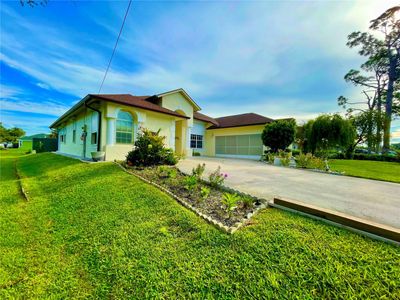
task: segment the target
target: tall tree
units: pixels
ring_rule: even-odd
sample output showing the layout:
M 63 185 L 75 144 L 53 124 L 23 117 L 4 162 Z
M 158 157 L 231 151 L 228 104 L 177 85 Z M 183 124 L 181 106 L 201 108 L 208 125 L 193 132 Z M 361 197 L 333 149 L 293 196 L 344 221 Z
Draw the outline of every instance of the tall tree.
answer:
M 396 94 L 395 89 L 400 76 L 400 22 L 399 18 L 400 6 L 396 6 L 387 10 L 377 18 L 371 21 L 370 30 L 380 31 L 383 35 L 383 39 L 379 39 L 368 33 L 355 32 L 349 35 L 349 40 L 347 44 L 351 47 L 360 46 L 361 48 L 359 52 L 361 55 L 369 57 L 369 60 L 374 61 L 380 61 L 385 62 L 386 70 L 383 76 L 387 76 L 387 88 L 385 92 L 385 103 L 384 101 L 385 113 L 383 127 L 384 134 L 383 139 L 383 151 L 385 152 L 390 149 L 390 134 L 393 111 L 393 99 Z
M 363 139 L 362 137 L 363 142 L 367 142 L 368 148 L 371 151 L 374 147 L 377 152 L 381 143 L 382 123 L 382 104 L 385 88 L 387 84 L 387 79 L 385 75 L 386 69 L 386 63 L 381 59 L 374 58 L 371 58 L 365 63 L 361 65 L 361 71 L 352 69 L 345 75 L 344 79 L 352 84 L 363 88 L 363 92 L 362 92 L 364 99 L 351 100 L 343 96 L 338 97 L 338 105 L 346 109 L 348 116 L 355 118 L 358 114 L 357 120 L 363 121 L 362 127 Z M 377 130 L 374 134 L 373 130 Z

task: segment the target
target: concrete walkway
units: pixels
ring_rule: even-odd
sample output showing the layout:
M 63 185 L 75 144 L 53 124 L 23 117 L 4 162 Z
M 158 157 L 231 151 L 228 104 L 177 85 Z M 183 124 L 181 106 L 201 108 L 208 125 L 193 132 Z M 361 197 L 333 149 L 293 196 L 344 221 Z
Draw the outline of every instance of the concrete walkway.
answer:
M 258 161 L 222 158 L 192 157 L 180 161 L 178 166 L 182 171 L 190 173 L 193 167 L 200 163 L 206 163 L 206 176 L 221 165 L 221 171 L 228 174 L 225 184 L 231 187 L 258 197 L 271 200 L 275 195 L 334 210 L 379 223 L 400 228 L 400 184 L 351 177 L 326 174 L 303 170 L 272 166 Z

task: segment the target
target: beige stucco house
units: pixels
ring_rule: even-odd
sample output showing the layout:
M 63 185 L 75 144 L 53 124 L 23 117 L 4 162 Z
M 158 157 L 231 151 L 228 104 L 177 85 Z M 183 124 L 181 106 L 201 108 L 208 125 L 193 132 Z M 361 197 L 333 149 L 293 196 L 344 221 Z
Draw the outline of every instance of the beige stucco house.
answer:
M 200 113 L 200 106 L 182 89 L 175 90 L 152 96 L 135 96 L 128 94 L 89 94 L 54 122 L 50 127 L 57 130 L 59 138 L 58 152 L 82 158 L 91 158 L 91 152 L 100 151 L 105 152 L 105 159 L 109 161 L 125 159 L 126 154 L 133 148 L 139 129 L 144 127 L 154 131 L 160 130 L 160 134 L 165 136 L 165 145 L 181 155 L 190 156 L 195 152 L 209 156 L 219 156 L 243 158 L 260 158 L 263 152 L 261 133 L 266 123 L 274 122 L 272 119 L 253 113 L 249 113 L 218 118 L 213 118 Z

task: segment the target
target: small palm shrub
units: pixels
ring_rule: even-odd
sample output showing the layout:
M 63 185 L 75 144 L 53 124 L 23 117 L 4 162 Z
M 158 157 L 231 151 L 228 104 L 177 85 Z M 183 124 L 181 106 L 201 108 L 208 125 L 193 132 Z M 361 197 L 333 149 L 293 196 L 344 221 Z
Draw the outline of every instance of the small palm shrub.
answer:
M 197 187 L 198 181 L 196 177 L 192 175 L 193 176 L 186 176 L 183 181 L 183 184 L 186 190 L 190 193 L 192 193 L 195 189 Z
M 159 135 L 160 130 L 157 132 L 153 132 L 147 129 L 143 128 L 139 134 L 138 133 L 138 138 L 135 142 L 135 148 L 129 152 L 126 158 L 128 164 L 138 166 L 148 166 L 164 164 L 171 165 L 175 165 L 178 160 L 173 151 L 169 149 L 164 146 L 164 141 L 165 137 Z
M 228 175 L 225 173 L 221 173 L 221 169 L 219 165 L 218 168 L 213 172 L 209 175 L 209 182 L 211 186 L 216 187 L 220 187 L 224 182 Z
M 225 207 L 225 211 L 228 213 L 229 217 L 231 217 L 233 212 L 236 208 L 237 204 L 240 199 L 240 197 L 238 194 L 234 193 L 235 194 L 228 193 L 224 193 L 223 196 L 222 203 Z

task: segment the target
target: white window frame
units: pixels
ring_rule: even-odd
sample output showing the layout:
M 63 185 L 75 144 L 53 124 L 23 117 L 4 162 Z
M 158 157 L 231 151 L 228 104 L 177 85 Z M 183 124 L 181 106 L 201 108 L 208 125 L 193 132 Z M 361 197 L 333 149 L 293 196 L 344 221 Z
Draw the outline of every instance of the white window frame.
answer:
M 190 137 L 190 148 L 193 149 L 203 149 L 204 145 L 204 136 L 199 134 L 191 134 Z M 193 148 L 192 143 L 193 141 L 195 145 Z M 201 142 L 201 147 L 199 147 L 199 142 Z

